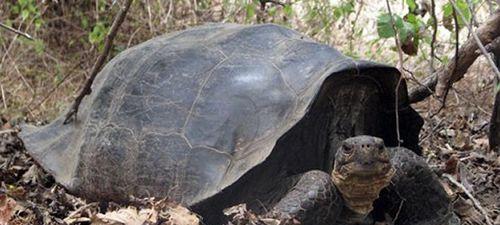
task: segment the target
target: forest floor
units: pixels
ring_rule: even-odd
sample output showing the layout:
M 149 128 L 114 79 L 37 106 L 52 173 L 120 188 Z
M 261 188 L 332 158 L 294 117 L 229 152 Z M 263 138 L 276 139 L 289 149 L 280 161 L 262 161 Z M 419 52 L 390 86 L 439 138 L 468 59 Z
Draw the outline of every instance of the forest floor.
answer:
M 420 139 L 425 156 L 431 166 L 441 178 L 443 184 L 453 202 L 454 211 L 461 219 L 463 224 L 487 224 L 485 214 L 494 225 L 500 224 L 500 157 L 497 152 L 488 150 L 487 135 L 490 109 L 483 109 L 484 102 L 492 101 L 490 93 L 473 89 L 464 82 L 450 93 L 446 107 L 439 112 L 435 113 L 441 104 L 431 100 L 417 104 L 416 108 L 426 121 Z M 164 200 L 145 199 L 137 200 L 129 205 L 120 205 L 112 203 L 91 203 L 66 193 L 65 189 L 55 183 L 53 178 L 42 170 L 27 154 L 22 144 L 16 136 L 15 128 L 5 121 L 0 132 L 0 175 L 1 179 L 0 194 L 0 225 L 8 220 L 10 224 L 187 224 L 198 224 L 198 218 L 186 209 Z M 261 220 L 242 208 L 237 208 L 233 217 L 233 224 L 279 224 L 274 220 Z M 458 187 L 452 182 L 457 181 L 464 187 Z
M 0 225 L 11 224 L 199 224 L 199 219 L 187 210 L 166 200 L 138 199 L 127 205 L 92 203 L 66 193 L 65 189 L 55 183 L 53 177 L 43 171 L 26 152 L 21 142 L 16 138 L 17 124 L 22 121 L 46 123 L 52 119 L 69 105 L 85 80 L 102 46 L 104 35 L 119 7 L 110 1 L 21 1 L 7 0 L 5 4 L 0 4 L 0 22 L 8 22 L 35 37 L 33 42 L 2 30 L 0 34 L 0 169 Z M 447 98 L 446 107 L 439 111 L 441 103 L 430 97 L 414 106 L 425 121 L 420 137 L 425 159 L 440 177 L 444 186 L 453 202 L 454 210 L 464 224 L 487 224 L 486 217 L 490 220 L 490 224 L 500 225 L 500 151 L 489 150 L 487 135 L 493 100 L 493 74 L 484 61 L 479 60 L 469 70 L 466 77 L 457 83 Z M 334 11 L 327 7 L 317 8 L 313 1 L 304 1 L 304 9 L 294 9 L 291 17 L 284 8 L 274 7 L 274 14 L 260 12 L 257 5 L 224 5 L 220 0 L 169 0 L 159 1 L 135 1 L 115 41 L 113 55 L 127 48 L 156 36 L 206 22 L 259 23 L 266 22 L 284 24 L 321 42 L 336 47 L 346 55 L 396 65 L 398 60 L 392 39 L 378 39 L 376 27 L 378 13 L 386 3 L 380 0 L 366 1 L 356 1 L 353 11 L 329 23 L 328 30 L 321 21 L 335 17 L 327 13 Z M 419 56 L 406 57 L 405 67 L 413 72 L 419 79 L 431 73 L 430 60 L 426 56 L 431 46 L 421 45 Z M 436 50 L 439 60 L 434 62 L 437 67 L 451 58 L 454 47 L 452 33 L 440 28 Z M 275 220 L 258 218 L 240 207 L 233 209 L 233 224 L 278 224 Z M 19 11 L 18 3 L 30 2 L 28 17 Z M 489 15 L 482 11 L 474 16 L 479 22 Z M 407 7 L 399 4 L 393 10 L 405 12 Z M 466 40 L 468 34 L 463 29 L 460 44 Z M 441 4 L 449 1 L 436 1 Z

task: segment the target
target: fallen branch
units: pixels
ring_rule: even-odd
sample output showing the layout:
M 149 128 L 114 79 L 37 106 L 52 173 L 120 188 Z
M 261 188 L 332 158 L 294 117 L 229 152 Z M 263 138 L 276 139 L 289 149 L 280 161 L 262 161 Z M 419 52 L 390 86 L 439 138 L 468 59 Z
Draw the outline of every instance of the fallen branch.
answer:
M 448 180 L 463 191 L 472 201 L 474 205 L 481 213 L 485 218 L 487 224 L 489 225 L 493 225 L 493 224 L 486 211 L 481 205 L 477 199 L 459 182 L 451 175 L 449 174 L 443 174 L 443 177 L 447 178 Z
M 10 133 L 14 133 L 17 131 L 13 129 L 7 129 L 5 130 L 0 130 L 0 135 Z
M 4 86 L 0 84 L 0 91 L 3 104 L 5 110 L 7 110 L 8 109 L 7 102 L 5 94 L 3 87 Z
M 481 53 L 473 35 L 459 48 L 457 64 L 455 61 L 455 56 L 448 65 L 443 66 L 436 72 L 427 77 L 422 81 L 423 85 L 417 86 L 409 90 L 409 94 L 410 102 L 413 103 L 420 102 L 432 94 L 432 91 L 436 90 L 436 86 L 438 82 L 438 78 L 444 80 L 446 79 L 438 77 L 449 77 L 450 84 L 454 83 L 460 80 Z M 486 22 L 476 30 L 476 34 L 480 41 L 482 43 L 488 47 L 492 51 L 496 49 L 500 49 L 500 41 L 494 40 L 500 37 L 500 18 L 500 10 L 497 10 Z
M 79 107 L 83 98 L 87 95 L 91 93 L 91 86 L 98 73 L 102 68 L 111 49 L 112 48 L 113 40 L 120 26 L 123 22 L 133 0 L 128 0 L 125 2 L 125 6 L 122 7 L 119 12 L 112 24 L 111 28 L 106 37 L 104 49 L 103 53 L 99 56 L 96 62 L 93 67 L 89 78 L 86 82 L 84 86 L 79 93 L 65 117 L 64 124 L 69 123 L 74 116 L 76 121 L 76 119 Z
M 11 27 L 6 25 L 2 23 L 0 23 L 0 27 L 1 27 L 9 31 L 22 36 L 30 40 L 34 40 L 32 36 L 26 33 Z

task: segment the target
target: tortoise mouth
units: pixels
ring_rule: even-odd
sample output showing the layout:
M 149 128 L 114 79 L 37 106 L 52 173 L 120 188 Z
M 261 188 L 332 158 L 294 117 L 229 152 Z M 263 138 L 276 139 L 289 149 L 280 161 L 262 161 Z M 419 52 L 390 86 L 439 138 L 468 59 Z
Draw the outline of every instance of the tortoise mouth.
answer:
M 389 162 L 381 161 L 377 161 L 379 162 L 368 164 L 363 164 L 356 162 L 351 162 L 343 165 L 339 168 L 335 168 L 336 176 L 344 180 L 350 179 L 354 182 L 365 183 L 369 183 L 381 179 L 385 177 L 390 173 L 393 165 Z

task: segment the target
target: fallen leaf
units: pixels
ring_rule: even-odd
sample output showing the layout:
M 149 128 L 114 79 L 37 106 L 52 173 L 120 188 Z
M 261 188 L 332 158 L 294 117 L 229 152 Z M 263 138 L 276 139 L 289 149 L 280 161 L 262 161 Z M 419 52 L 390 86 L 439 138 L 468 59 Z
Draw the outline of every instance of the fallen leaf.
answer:
M 100 213 L 95 216 L 92 220 L 92 225 L 141 225 L 145 223 L 156 223 L 157 217 L 157 212 L 153 210 L 149 209 L 143 209 L 139 211 L 133 207 L 129 207 L 127 208 L 123 208 L 116 211 L 107 212 L 105 215 Z
M 169 214 L 169 220 L 165 223 L 168 225 L 196 225 L 200 224 L 200 221 L 198 217 L 193 213 L 184 207 L 178 205 L 168 209 L 167 213 Z
M 458 171 L 457 170 L 458 167 L 457 167 L 459 160 L 457 156 L 455 155 L 451 155 L 451 156 L 445 163 L 445 165 L 444 172 L 449 174 L 453 175 L 457 174 Z
M 13 199 L 8 197 L 4 194 L 0 194 L 0 225 L 7 225 L 10 220 L 11 220 L 14 210 L 14 209 L 16 206 L 16 201 Z

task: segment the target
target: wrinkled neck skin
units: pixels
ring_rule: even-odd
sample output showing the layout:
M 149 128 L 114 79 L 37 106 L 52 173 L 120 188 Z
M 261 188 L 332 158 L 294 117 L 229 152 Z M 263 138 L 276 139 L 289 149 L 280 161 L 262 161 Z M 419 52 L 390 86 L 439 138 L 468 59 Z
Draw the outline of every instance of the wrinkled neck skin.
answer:
M 335 171 L 332 172 L 332 179 L 338 189 L 341 193 L 344 200 L 345 206 L 354 213 L 360 214 L 358 215 L 363 218 L 367 216 L 373 209 L 373 202 L 379 197 L 380 191 L 384 188 L 389 185 L 391 179 L 394 174 L 395 170 L 391 169 L 387 174 L 378 176 L 377 179 L 362 179 L 355 177 L 345 177 L 341 175 Z
M 381 190 L 388 186 L 395 172 L 393 165 L 391 163 L 389 150 L 385 147 L 382 139 L 370 136 L 357 136 L 345 140 L 337 151 L 334 164 L 334 168 L 331 174 L 331 177 L 337 188 L 342 195 L 346 208 L 343 217 L 349 215 L 347 219 L 355 224 L 361 224 L 373 209 L 373 203 L 379 196 Z

